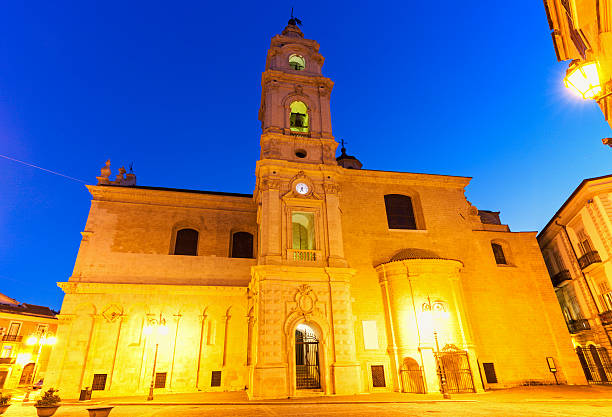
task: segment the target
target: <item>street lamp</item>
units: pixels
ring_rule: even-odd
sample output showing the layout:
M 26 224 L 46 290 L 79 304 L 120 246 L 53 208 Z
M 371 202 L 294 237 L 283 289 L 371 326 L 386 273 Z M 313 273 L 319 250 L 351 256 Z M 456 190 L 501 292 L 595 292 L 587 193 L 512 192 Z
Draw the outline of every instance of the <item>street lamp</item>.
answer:
M 440 357 L 440 353 L 438 341 L 438 335 L 435 326 L 432 326 L 435 343 L 436 351 L 435 355 L 437 372 L 440 383 L 440 390 L 444 399 L 449 399 L 451 398 L 447 388 L 447 384 L 446 375 L 443 364 Z M 432 323 L 440 319 L 449 317 L 445 304 L 443 301 L 431 301 L 429 297 L 427 297 L 427 302 L 422 304 L 422 309 L 423 313 L 427 313 L 432 321 Z
M 40 358 L 43 345 L 44 346 L 52 346 L 56 344 L 57 340 L 55 336 L 49 336 L 46 334 L 41 335 L 43 336 L 37 337 L 36 335 L 32 335 L 26 339 L 26 345 L 31 346 L 38 345 L 34 367 L 31 378 L 31 382 L 36 383 L 36 375 L 38 371 L 39 358 Z M 30 388 L 29 386 L 23 401 L 26 402 L 29 398 Z M 27 363 L 31 359 L 31 354 L 27 354 Z
M 155 318 L 147 318 L 147 324 L 144 328 L 143 333 L 147 336 L 154 336 L 156 344 L 155 345 L 155 351 L 151 382 L 148 396 L 147 401 L 153 400 L 153 392 L 155 383 L 156 369 L 156 365 L 159 343 L 159 337 L 164 336 L 168 333 L 168 329 L 165 321 L 160 312 L 159 319 Z
M 597 62 L 592 61 L 582 62 L 575 60 L 570 63 L 564 79 L 564 83 L 566 87 L 581 95 L 583 99 L 595 99 L 602 91 L 602 87 L 600 81 Z

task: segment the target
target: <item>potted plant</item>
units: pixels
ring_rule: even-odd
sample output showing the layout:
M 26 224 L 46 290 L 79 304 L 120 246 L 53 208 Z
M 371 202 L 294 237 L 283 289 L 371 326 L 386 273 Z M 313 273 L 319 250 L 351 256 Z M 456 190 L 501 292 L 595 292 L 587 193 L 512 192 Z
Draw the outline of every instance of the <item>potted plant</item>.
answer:
M 52 388 L 49 388 L 43 395 L 35 404 L 37 411 L 37 415 L 40 417 L 48 417 L 53 415 L 60 406 L 61 398 L 55 394 L 59 391 Z
M 10 403 L 11 396 L 10 394 L 4 395 L 0 392 L 0 415 L 4 413 L 10 405 L 9 401 Z

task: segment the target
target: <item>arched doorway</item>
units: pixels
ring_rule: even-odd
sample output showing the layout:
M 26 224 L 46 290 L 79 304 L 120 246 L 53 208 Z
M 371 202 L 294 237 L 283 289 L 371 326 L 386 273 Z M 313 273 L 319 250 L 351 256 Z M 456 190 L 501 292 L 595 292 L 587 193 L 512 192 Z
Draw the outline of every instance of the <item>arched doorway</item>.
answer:
M 34 363 L 28 363 L 28 364 L 24 366 L 21 376 L 20 380 L 19 385 L 27 385 L 31 383 L 32 381 L 33 373 L 35 365 Z
M 295 334 L 295 359 L 296 389 L 321 389 L 319 350 L 319 341 L 313 329 L 309 326 L 305 324 L 300 324 L 296 327 Z
M 402 382 L 402 392 L 413 393 L 426 393 L 423 375 L 423 371 L 415 359 L 406 356 L 403 361 L 401 370 L 400 370 Z

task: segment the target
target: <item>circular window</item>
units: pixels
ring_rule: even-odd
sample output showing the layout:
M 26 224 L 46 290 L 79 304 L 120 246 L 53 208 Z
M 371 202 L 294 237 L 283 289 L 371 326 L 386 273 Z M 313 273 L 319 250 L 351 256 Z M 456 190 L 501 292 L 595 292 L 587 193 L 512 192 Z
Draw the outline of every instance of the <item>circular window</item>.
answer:
M 301 149 L 297 150 L 296 149 L 295 156 L 299 158 L 305 158 L 307 156 L 307 152 L 305 150 Z
M 297 70 L 303 70 L 305 67 L 305 61 L 303 57 L 299 55 L 294 54 L 289 57 L 289 64 L 292 69 Z

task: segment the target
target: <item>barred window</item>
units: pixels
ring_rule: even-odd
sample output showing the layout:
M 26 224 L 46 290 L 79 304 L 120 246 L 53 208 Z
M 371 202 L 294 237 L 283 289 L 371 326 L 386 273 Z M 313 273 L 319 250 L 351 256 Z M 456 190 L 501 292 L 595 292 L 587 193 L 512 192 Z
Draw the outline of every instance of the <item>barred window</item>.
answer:
M 104 390 L 105 388 L 106 381 L 107 377 L 107 374 L 94 374 L 93 379 L 92 386 L 91 390 Z
M 371 367 L 372 381 L 373 387 L 384 387 L 386 386 L 385 381 L 384 370 L 384 366 L 382 365 L 372 365 Z
M 174 255 L 185 255 L 196 256 L 197 254 L 199 232 L 193 229 L 182 229 L 177 231 L 175 244 Z
M 161 373 L 156 373 L 155 379 L 155 383 L 154 387 L 157 388 L 165 388 L 166 384 L 166 377 L 167 373 L 165 372 Z
M 483 366 L 487 383 L 491 384 L 492 383 L 496 383 L 498 382 L 495 370 L 494 365 L 493 363 L 483 363 Z
M 393 194 L 389 194 L 384 196 L 385 205 L 389 230 L 390 229 L 417 229 L 414 211 L 411 197 L 405 195 Z
M 494 254 L 495 260 L 498 265 L 506 265 L 507 263 L 502 246 L 500 244 L 496 243 L 492 243 L 491 246 Z
M 211 380 L 211 387 L 216 387 L 221 386 L 221 371 L 212 371 Z

